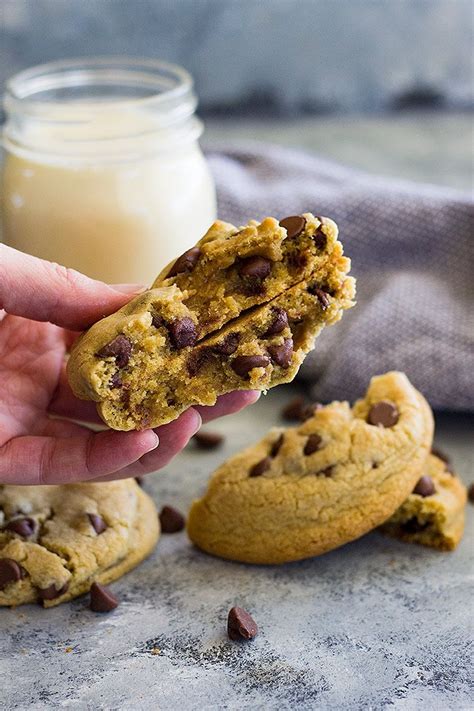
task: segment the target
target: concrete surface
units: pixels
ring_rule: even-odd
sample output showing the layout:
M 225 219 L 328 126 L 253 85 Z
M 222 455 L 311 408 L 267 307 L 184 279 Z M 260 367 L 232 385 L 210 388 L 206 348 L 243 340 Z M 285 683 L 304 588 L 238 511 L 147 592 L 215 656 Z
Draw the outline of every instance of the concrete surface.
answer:
M 122 602 L 112 614 L 98 615 L 87 610 L 87 597 L 48 611 L 35 606 L 0 611 L 0 708 L 5 709 L 121 709 L 202 709 L 279 709 L 375 709 L 447 711 L 473 708 L 472 651 L 472 576 L 474 508 L 468 505 L 466 535 L 456 553 L 441 553 L 391 540 L 375 533 L 322 557 L 281 567 L 255 567 L 216 560 L 192 548 L 184 533 L 163 536 L 152 558 L 111 586 Z M 192 445 L 163 471 L 148 478 L 145 486 L 159 506 L 168 503 L 186 511 L 192 499 L 202 491 L 210 471 L 227 456 L 254 440 L 279 421 L 280 406 L 295 394 L 294 386 L 282 386 L 243 413 L 225 419 L 212 426 L 226 435 L 225 446 L 213 453 L 197 452 Z M 470 440 L 474 418 L 445 415 L 438 419 L 437 443 L 451 453 L 457 469 L 468 482 L 474 479 L 474 454 Z M 260 635 L 250 643 L 231 643 L 224 634 L 227 611 L 236 603 L 250 610 L 260 627 Z

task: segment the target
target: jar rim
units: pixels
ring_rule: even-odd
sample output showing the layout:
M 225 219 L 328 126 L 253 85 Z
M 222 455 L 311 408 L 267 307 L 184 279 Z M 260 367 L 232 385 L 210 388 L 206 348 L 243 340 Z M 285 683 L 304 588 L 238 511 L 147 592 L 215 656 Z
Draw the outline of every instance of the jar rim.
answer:
M 193 102 L 191 114 L 197 104 L 193 91 L 194 80 L 187 70 L 177 65 L 162 60 L 145 58 L 133 58 L 114 56 L 98 56 L 87 58 L 74 58 L 49 62 L 33 66 L 16 74 L 7 81 L 4 104 L 7 111 L 19 110 L 23 113 L 37 115 L 46 110 L 50 116 L 56 104 L 64 107 L 64 102 L 38 99 L 34 95 L 52 89 L 64 89 L 76 87 L 91 87 L 99 81 L 109 86 L 116 86 L 125 82 L 130 86 L 146 88 L 151 91 L 148 95 L 128 98 L 115 98 L 108 100 L 109 105 L 119 108 L 153 105 L 164 109 L 168 103 L 172 108 L 178 101 L 188 98 Z M 93 104 L 88 104 L 88 113 L 94 110 Z M 102 108 L 98 101 L 96 107 L 98 111 Z

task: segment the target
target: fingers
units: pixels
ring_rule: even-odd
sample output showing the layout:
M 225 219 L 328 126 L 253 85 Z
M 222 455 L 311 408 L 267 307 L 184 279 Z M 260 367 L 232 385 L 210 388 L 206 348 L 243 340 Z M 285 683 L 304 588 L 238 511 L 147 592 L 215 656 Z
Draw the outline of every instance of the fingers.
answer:
M 136 285 L 118 285 L 114 287 L 92 279 L 74 270 L 31 256 L 0 243 L 0 308 L 11 314 L 39 321 L 50 321 L 55 324 L 72 330 L 82 330 L 101 318 L 117 310 L 144 288 Z
M 80 400 L 74 395 L 68 382 L 65 368 L 63 368 L 59 377 L 58 384 L 48 407 L 48 412 L 59 416 L 97 424 L 103 424 L 103 423 L 97 412 L 95 402 Z
M 110 476 L 100 477 L 96 481 L 106 481 L 134 476 L 140 476 L 160 469 L 168 464 L 186 445 L 191 438 L 199 429 L 202 423 L 201 416 L 192 408 L 185 412 L 176 420 L 155 430 L 158 435 L 160 443 L 156 449 L 145 455 L 138 461 Z
M 261 392 L 251 390 L 249 391 L 236 391 L 220 396 L 214 406 L 195 406 L 195 409 L 200 413 L 204 424 L 220 417 L 235 413 L 254 403 L 259 399 Z
M 140 432 L 120 432 L 110 431 L 94 433 L 74 425 L 78 432 L 72 436 L 58 437 L 45 436 L 41 437 L 26 436 L 13 439 L 0 448 L 0 482 L 23 485 L 60 484 L 91 480 L 124 469 L 158 446 L 158 436 L 151 430 Z

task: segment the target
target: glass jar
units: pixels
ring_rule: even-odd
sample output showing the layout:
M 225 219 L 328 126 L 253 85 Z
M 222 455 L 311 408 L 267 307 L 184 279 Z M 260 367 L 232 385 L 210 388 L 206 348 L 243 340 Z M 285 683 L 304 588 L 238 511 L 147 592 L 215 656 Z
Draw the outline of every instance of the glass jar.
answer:
M 53 62 L 21 72 L 8 82 L 5 98 L 6 122 L 4 129 L 5 160 L 3 170 L 3 239 L 8 245 L 112 283 L 128 282 L 149 284 L 166 264 L 191 246 L 204 234 L 216 216 L 214 183 L 198 143 L 203 124 L 194 116 L 196 102 L 191 75 L 181 68 L 158 60 L 100 59 Z

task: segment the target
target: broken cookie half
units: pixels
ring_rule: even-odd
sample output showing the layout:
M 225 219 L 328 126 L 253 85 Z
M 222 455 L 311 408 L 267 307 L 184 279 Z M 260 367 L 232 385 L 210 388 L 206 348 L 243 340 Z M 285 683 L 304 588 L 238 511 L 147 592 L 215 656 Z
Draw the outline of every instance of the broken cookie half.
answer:
M 391 372 L 372 379 L 365 398 L 351 408 L 347 402 L 334 402 L 319 409 L 298 428 L 272 429 L 260 442 L 237 454 L 221 465 L 213 475 L 203 498 L 193 503 L 188 520 L 188 534 L 193 543 L 208 553 L 238 561 L 267 564 L 288 562 L 318 555 L 357 538 L 386 521 L 407 498 L 423 474 L 433 435 L 433 418 L 428 404 L 403 373 Z
M 272 218 L 238 229 L 225 223 L 217 222 L 197 246 L 183 255 L 157 279 L 153 288 L 134 299 L 116 313 L 98 322 L 79 339 L 69 358 L 68 373 L 73 391 L 78 397 L 96 401 L 99 414 L 110 427 L 119 430 L 143 429 L 168 423 L 193 404 L 213 405 L 219 395 L 238 389 L 265 390 L 278 384 L 291 381 L 324 325 L 338 322 L 344 310 L 353 306 L 354 280 L 347 276 L 350 265 L 337 238 L 337 228 L 331 220 L 308 214 L 277 221 Z

